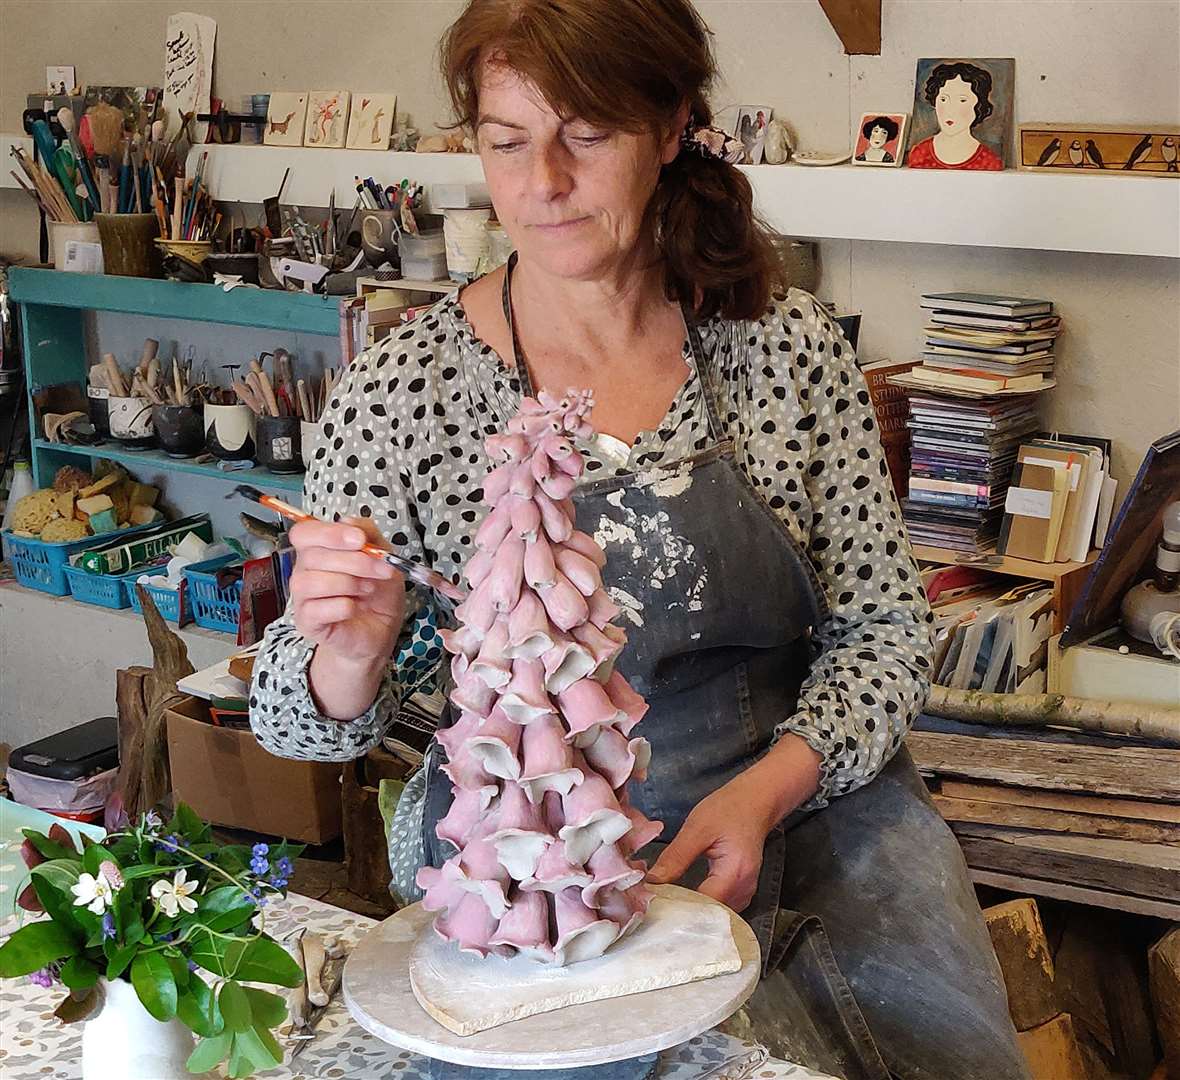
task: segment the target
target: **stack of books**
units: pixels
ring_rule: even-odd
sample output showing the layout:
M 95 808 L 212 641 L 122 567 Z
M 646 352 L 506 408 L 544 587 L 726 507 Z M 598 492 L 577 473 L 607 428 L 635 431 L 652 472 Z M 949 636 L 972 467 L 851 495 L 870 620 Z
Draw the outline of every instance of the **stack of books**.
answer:
M 1053 313 L 1052 301 L 973 293 L 924 294 L 920 306 L 930 312 L 921 364 L 899 379 L 909 387 L 980 396 L 994 394 L 1037 391 L 1053 386 L 1054 361 L 1053 342 L 1061 331 L 1061 319 Z
M 1003 520 L 1007 491 L 1021 441 L 1039 428 L 1033 395 L 973 401 L 915 393 L 910 396 L 908 425 L 911 435 L 911 456 L 908 497 L 903 500 L 903 516 L 913 543 L 977 554 L 993 549 Z

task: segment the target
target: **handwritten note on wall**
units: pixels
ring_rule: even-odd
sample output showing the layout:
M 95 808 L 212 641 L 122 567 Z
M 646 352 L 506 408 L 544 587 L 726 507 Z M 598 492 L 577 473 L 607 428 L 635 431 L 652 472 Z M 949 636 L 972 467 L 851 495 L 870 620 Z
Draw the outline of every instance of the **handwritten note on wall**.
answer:
M 179 113 L 191 112 L 208 113 L 210 104 L 216 24 L 214 19 L 192 13 L 180 12 L 168 17 L 165 33 L 165 68 L 164 85 L 168 130 L 170 134 L 180 127 Z M 204 143 L 208 124 L 193 122 L 194 143 Z

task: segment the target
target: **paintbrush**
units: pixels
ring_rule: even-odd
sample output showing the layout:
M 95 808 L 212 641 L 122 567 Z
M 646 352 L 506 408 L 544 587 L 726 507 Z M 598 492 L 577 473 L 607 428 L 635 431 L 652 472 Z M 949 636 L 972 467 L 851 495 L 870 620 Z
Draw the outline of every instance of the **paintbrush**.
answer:
M 462 602 L 466 597 L 466 592 L 439 573 L 419 563 L 367 542 L 360 550 L 369 555 L 387 563 L 402 572 L 414 582 L 432 589 L 451 601 Z M 301 521 L 316 520 L 313 516 L 273 496 L 265 494 L 258 488 L 248 485 L 237 485 L 227 498 L 236 494 L 256 502 L 289 519 L 297 522 Z

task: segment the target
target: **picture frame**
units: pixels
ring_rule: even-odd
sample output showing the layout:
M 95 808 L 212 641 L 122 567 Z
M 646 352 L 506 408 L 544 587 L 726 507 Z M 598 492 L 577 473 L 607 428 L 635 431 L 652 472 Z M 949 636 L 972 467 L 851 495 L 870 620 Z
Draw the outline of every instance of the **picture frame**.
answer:
M 342 90 L 312 91 L 308 94 L 308 102 L 303 145 L 311 147 L 344 148 L 346 139 L 350 101 L 350 92 Z
M 1015 62 L 1012 58 L 952 58 L 920 58 L 916 65 L 914 103 L 911 115 L 906 164 L 910 168 L 941 169 L 967 171 L 1000 171 L 1007 166 L 1012 114 Z
M 742 143 L 745 150 L 745 164 L 761 164 L 763 160 L 767 128 L 773 116 L 773 108 L 762 105 L 739 106 L 732 127 L 731 134 Z
M 271 92 L 268 104 L 267 124 L 264 130 L 263 141 L 265 145 L 286 146 L 301 146 L 303 142 L 303 135 L 307 110 L 308 94 L 291 92 Z
M 1019 126 L 1017 153 L 1017 166 L 1025 171 L 1062 172 L 1096 175 L 1104 173 L 1180 178 L 1180 164 L 1176 158 L 1180 145 L 1180 127 L 1161 124 L 1134 124 L 1122 125 L 1027 123 Z
M 907 128 L 910 114 L 879 111 L 863 113 L 853 135 L 852 164 L 879 167 L 899 167 L 904 159 Z
M 396 115 L 396 95 L 384 93 L 358 93 L 353 94 L 345 144 L 348 149 L 388 150 Z
M 74 65 L 46 66 L 46 92 L 51 95 L 71 95 L 76 87 L 76 70 Z

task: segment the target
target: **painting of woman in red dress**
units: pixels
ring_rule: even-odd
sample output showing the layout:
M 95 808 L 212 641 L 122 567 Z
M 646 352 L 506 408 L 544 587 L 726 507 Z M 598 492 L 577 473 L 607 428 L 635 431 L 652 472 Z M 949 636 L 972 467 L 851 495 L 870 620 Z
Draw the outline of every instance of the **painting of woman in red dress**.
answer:
M 1004 168 L 1002 158 L 973 132 L 994 112 L 992 75 L 982 67 L 963 61 L 937 64 L 926 79 L 920 95 L 934 110 L 938 126 L 937 133 L 916 143 L 909 151 L 907 164 L 909 168 L 974 170 L 1000 170 Z

